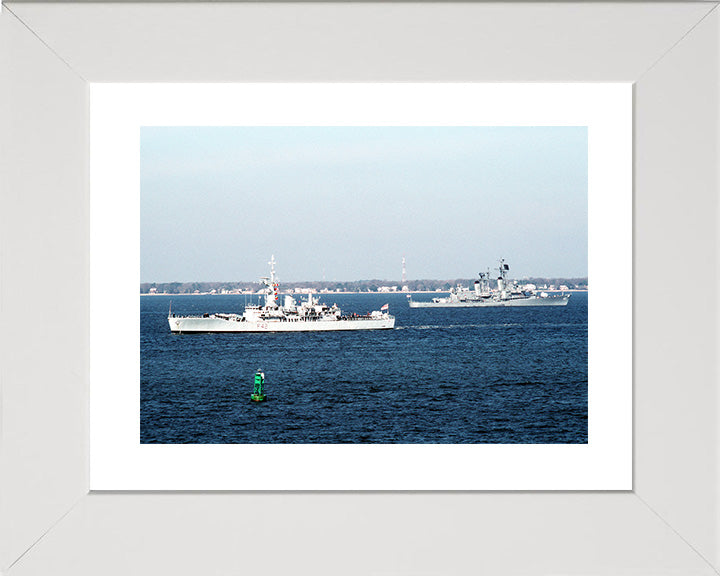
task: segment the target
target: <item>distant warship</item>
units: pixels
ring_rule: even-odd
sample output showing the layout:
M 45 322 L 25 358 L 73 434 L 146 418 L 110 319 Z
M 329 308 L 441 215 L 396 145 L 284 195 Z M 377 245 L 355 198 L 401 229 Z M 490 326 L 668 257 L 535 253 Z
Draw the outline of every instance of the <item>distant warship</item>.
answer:
M 174 333 L 227 332 L 291 332 L 390 329 L 394 328 L 395 318 L 389 314 L 387 303 L 378 311 L 373 311 L 365 315 L 344 315 L 336 305 L 330 306 L 321 303 L 309 293 L 305 301 L 298 303 L 291 295 L 284 295 L 284 305 L 278 305 L 278 295 L 279 285 L 275 277 L 275 261 L 273 256 L 270 261 L 270 277 L 261 278 L 265 300 L 264 305 L 247 305 L 243 314 L 207 313 L 200 316 L 184 316 L 173 314 L 170 309 L 168 316 L 170 330 Z
M 475 281 L 473 289 L 460 285 L 451 289 L 448 297 L 435 297 L 430 301 L 413 301 L 409 294 L 408 301 L 410 308 L 438 307 L 494 307 L 517 306 L 566 306 L 571 294 L 552 295 L 542 291 L 538 292 L 534 289 L 521 289 L 516 282 L 507 279 L 509 267 L 502 258 L 498 270 L 497 286 L 494 290 L 490 286 L 490 272 L 480 273 L 480 279 Z

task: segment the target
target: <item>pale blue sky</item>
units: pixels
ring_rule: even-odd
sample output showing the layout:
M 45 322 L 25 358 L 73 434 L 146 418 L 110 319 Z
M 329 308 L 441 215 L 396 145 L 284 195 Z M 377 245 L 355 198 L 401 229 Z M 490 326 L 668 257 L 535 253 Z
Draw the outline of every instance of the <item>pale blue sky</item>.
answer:
M 587 276 L 587 127 L 147 127 L 141 129 L 141 282 L 254 280 L 267 273 L 267 262 L 274 253 L 280 281 L 319 280 L 401 279 L 401 257 L 406 257 L 408 279 L 473 277 L 503 257 L 510 265 L 512 276 Z

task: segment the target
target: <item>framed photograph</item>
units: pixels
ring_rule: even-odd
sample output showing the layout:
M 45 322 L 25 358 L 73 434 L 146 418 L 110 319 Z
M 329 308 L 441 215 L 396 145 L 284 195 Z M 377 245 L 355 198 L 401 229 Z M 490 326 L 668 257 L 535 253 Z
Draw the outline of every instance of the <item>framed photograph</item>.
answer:
M 631 489 L 631 210 L 631 85 L 295 85 L 95 86 L 91 93 L 91 367 L 91 489 Z M 281 291 L 273 256 L 265 282 L 242 294 L 176 294 L 170 285 L 138 299 L 142 275 L 175 264 L 174 279 L 195 273 L 212 260 L 231 275 L 240 261 L 268 260 L 257 251 L 285 252 L 287 270 L 303 281 L 301 261 L 320 263 L 315 276 L 349 274 L 344 280 L 393 276 L 387 255 L 399 237 L 427 270 L 421 278 L 438 276 L 456 251 L 491 256 L 483 246 L 515 245 L 515 251 L 547 262 L 555 277 L 587 277 L 588 256 L 597 305 L 589 306 L 585 291 L 571 295 L 564 281 L 512 281 L 508 263 L 451 289 L 450 296 L 396 295 L 373 286 L 344 304 L 357 308 L 344 314 L 325 284 L 314 295 Z M 260 408 L 250 402 L 249 380 L 260 362 L 274 396 Z M 609 217 L 616 223 L 611 239 L 602 232 Z M 216 241 L 216 249 L 202 252 L 201 246 Z
M 236 565 L 226 544 L 256 537 L 297 553 L 268 561 L 251 558 L 247 567 L 273 573 L 336 572 L 361 547 L 374 551 L 346 570 L 355 573 L 462 573 L 477 566 L 479 544 L 483 569 L 498 573 L 715 573 L 718 565 L 717 518 L 715 328 L 706 319 L 709 298 L 680 297 L 682 292 L 716 294 L 716 187 L 718 17 L 713 3 L 605 4 L 314 4 L 10 4 L 2 11 L 3 75 L 12 89 L 3 96 L 3 179 L 10 193 L 3 196 L 3 480 L 2 569 L 10 574 L 95 573 L 108 569 L 107 559 L 129 550 L 113 569 L 221 571 Z M 405 428 L 386 442 L 350 437 L 350 443 L 314 443 L 310 437 L 288 442 L 225 441 L 189 442 L 186 430 L 157 424 L 164 418 L 182 418 L 182 412 L 155 412 L 156 423 L 143 431 L 141 305 L 167 297 L 137 295 L 142 284 L 161 283 L 141 276 L 142 241 L 163 234 L 142 200 L 162 152 L 190 141 L 216 147 L 221 126 L 227 139 L 263 140 L 282 157 L 277 135 L 327 148 L 334 139 L 339 157 L 347 158 L 336 131 L 367 145 L 371 126 L 386 140 L 410 137 L 420 151 L 431 136 L 468 144 L 460 127 L 476 139 L 483 130 L 547 130 L 545 169 L 552 170 L 551 144 L 563 130 L 587 131 L 588 296 L 587 439 L 574 428 L 574 441 L 519 437 L 508 441 L 411 441 Z M 412 295 L 410 301 L 445 304 L 463 300 L 554 297 L 529 281 L 536 273 L 500 254 L 521 277 L 504 277 L 504 262 L 487 290 L 479 280 L 437 295 Z M 259 321 L 222 309 L 184 310 L 176 301 L 162 316 L 172 342 L 197 342 L 182 323 Z M 327 303 L 314 312 L 341 323 L 395 321 L 399 333 L 398 302 L 379 302 L 364 311 Z M 285 322 L 299 322 L 300 298 L 276 304 L 272 271 L 261 294 L 240 309 L 284 312 Z M 286 260 L 270 246 L 259 265 L 275 256 L 280 280 L 291 282 L 299 251 Z M 251 409 L 273 406 L 249 401 L 254 367 L 239 371 L 238 396 Z M 332 547 L 321 566 L 299 548 L 319 536 Z M 282 390 L 275 368 L 266 371 L 268 397 Z M 176 557 L 166 551 L 192 540 L 195 550 Z M 212 215 L 199 209 L 195 215 L 207 225 Z M 180 155 L 164 168 L 178 173 Z M 252 164 L 244 156 L 245 182 Z M 154 201 L 171 202 L 172 191 Z

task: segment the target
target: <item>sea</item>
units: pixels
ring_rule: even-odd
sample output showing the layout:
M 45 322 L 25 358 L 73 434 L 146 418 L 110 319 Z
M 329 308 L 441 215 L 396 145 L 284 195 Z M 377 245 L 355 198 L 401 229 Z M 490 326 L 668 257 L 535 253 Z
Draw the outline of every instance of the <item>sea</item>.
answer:
M 166 444 L 335 443 L 428 444 L 484 443 L 493 444 L 580 444 L 588 442 L 588 293 L 575 291 L 566 307 L 466 308 L 409 308 L 405 293 L 320 294 L 321 303 L 336 304 L 346 313 L 364 314 L 387 303 L 397 322 L 394 330 L 304 333 L 171 334 L 167 319 L 169 306 L 176 314 L 241 313 L 252 296 L 224 295 L 141 296 L 141 442 Z M 258 404 L 250 400 L 255 370 L 265 372 L 267 400 Z M 417 294 L 415 300 L 431 299 L 432 294 Z

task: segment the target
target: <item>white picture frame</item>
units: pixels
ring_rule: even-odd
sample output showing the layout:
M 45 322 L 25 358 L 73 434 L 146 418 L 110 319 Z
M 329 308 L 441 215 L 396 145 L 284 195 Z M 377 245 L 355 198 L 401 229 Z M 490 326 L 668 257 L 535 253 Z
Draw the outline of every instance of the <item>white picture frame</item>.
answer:
M 5 6 L 0 17 L 0 77 L 11 89 L 2 93 L 2 210 L 2 313 L 0 336 L 3 422 L 0 568 L 8 574 L 209 573 L 237 569 L 263 573 L 450 574 L 478 571 L 499 574 L 715 574 L 720 563 L 718 523 L 717 343 L 717 174 L 718 111 L 717 98 L 719 18 L 715 2 L 602 4 L 285 4 L 37 4 L 16 2 Z M 87 83 L 113 81 L 234 81 L 631 81 L 635 83 L 635 287 L 634 490 L 617 493 L 169 493 L 88 493 L 87 454 L 88 302 Z M 705 298 L 676 301 L 678 289 L 698 290 Z M 698 284 L 683 283 L 693 274 L 703 275 Z M 41 282 L 58 277 L 51 291 Z

